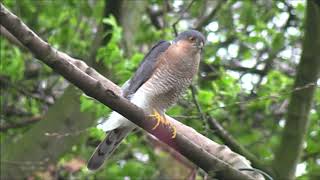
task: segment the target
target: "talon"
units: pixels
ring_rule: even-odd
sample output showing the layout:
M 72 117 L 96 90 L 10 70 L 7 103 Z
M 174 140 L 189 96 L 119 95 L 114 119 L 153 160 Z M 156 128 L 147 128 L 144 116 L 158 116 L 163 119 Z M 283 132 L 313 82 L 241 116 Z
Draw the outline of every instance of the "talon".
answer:
M 171 125 L 173 136 L 172 134 L 172 139 L 174 139 L 176 137 L 177 131 L 175 126 L 173 125 Z
M 177 131 L 174 125 L 171 124 L 170 121 L 169 121 L 165 118 L 166 117 L 162 115 L 155 110 L 153 110 L 153 114 L 150 115 L 150 117 L 154 117 L 157 121 L 155 125 L 152 129 L 153 130 L 155 129 L 161 124 L 171 127 L 169 128 L 172 129 L 172 134 L 171 138 L 175 138 L 177 133 Z
M 155 118 L 157 121 L 156 125 L 152 128 L 152 130 L 156 129 L 160 124 L 162 122 L 162 118 L 160 114 L 155 110 L 153 110 L 153 114 L 151 115 L 150 116 Z
M 163 124 L 167 126 L 168 126 L 172 125 L 170 123 L 170 121 L 169 121 L 164 117 L 163 116 L 164 120 Z
M 162 116 L 162 121 L 160 122 L 167 126 L 171 128 L 169 129 L 172 129 L 172 134 L 171 138 L 175 138 L 177 133 L 176 127 L 172 124 L 171 125 L 170 121 L 165 118 L 165 116 Z
M 166 120 L 165 124 L 170 127 L 171 130 L 172 128 L 172 136 L 171 137 L 172 139 L 176 137 L 177 132 L 176 128 L 172 123 L 171 125 L 170 121 Z

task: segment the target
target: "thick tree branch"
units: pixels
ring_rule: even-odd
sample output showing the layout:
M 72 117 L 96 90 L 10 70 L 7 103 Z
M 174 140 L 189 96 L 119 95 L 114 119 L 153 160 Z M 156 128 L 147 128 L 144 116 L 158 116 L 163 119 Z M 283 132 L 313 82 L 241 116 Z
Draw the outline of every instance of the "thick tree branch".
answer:
M 278 150 L 275 155 L 275 158 L 273 163 L 273 167 L 278 179 L 294 179 L 296 167 L 299 161 L 303 147 L 304 137 L 307 131 L 309 119 L 309 115 L 314 93 L 317 86 L 310 86 L 307 88 L 302 88 L 292 93 L 291 96 L 286 117 L 286 123 Z M 319 49 L 320 45 L 320 5 L 317 0 L 309 0 L 307 3 L 307 9 L 305 26 L 305 35 L 303 43 L 303 50 L 300 62 L 297 68 L 297 73 L 293 89 L 294 88 L 301 87 L 311 84 L 316 83 L 320 75 L 320 53 Z
M 86 93 L 88 95 L 96 99 L 105 105 L 118 112 L 122 115 L 130 120 L 137 125 L 155 136 L 186 157 L 201 168 L 210 173 L 215 173 L 216 177 L 223 179 L 254 179 L 249 176 L 233 168 L 233 167 L 212 155 L 211 151 L 214 150 L 226 151 L 228 148 L 219 145 L 200 135 L 190 128 L 185 126 L 169 117 L 168 118 L 177 128 L 178 132 L 176 138 L 171 139 L 171 129 L 162 126 L 153 131 L 152 128 L 156 122 L 140 108 L 131 103 L 126 99 L 120 96 L 120 89 L 118 87 L 81 61 L 74 59 L 67 55 L 58 51 L 42 40 L 33 32 L 18 18 L 9 11 L 1 4 L 1 11 L 0 16 L 1 24 L 34 54 L 34 56 L 48 65 Z M 243 157 L 229 151 L 229 155 L 232 155 L 233 159 L 229 157 L 228 162 L 235 167 L 240 168 L 240 166 L 251 166 L 245 165 L 244 161 L 234 161 L 241 164 L 232 164 L 232 160 Z M 216 148 L 208 149 L 204 148 L 213 146 Z M 184 132 L 188 128 L 188 132 Z M 208 146 L 203 145 L 204 142 Z M 190 134 L 191 131 L 195 133 Z

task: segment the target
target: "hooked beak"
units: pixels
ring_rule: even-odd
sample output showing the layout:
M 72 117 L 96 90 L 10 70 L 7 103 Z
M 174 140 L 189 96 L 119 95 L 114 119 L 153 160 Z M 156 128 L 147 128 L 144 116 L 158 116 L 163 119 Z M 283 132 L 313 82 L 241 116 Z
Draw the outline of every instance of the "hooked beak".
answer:
M 200 42 L 198 47 L 201 49 L 203 49 L 204 45 L 204 43 L 202 41 Z
M 198 40 L 196 44 L 196 47 L 201 50 L 203 49 L 204 45 L 204 43 L 200 40 Z

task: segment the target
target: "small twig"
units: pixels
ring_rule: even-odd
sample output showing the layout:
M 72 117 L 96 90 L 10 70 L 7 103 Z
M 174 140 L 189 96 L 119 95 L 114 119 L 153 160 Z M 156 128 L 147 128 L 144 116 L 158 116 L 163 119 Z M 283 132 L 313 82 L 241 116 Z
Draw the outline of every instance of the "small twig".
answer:
M 180 16 L 172 25 L 174 32 L 175 36 L 179 35 L 178 34 L 178 32 L 176 26 L 180 21 L 181 20 L 182 20 L 184 13 L 187 12 L 195 1 L 196 0 L 192 0 L 189 4 L 184 10 L 180 12 Z
M 196 96 L 196 87 L 193 85 L 190 86 L 190 87 L 192 95 L 192 99 L 203 122 L 205 128 L 205 132 L 207 133 L 209 129 L 208 124 L 206 122 L 206 118 L 205 114 L 204 114 L 202 109 L 200 105 Z
M 147 8 L 147 13 L 153 26 L 157 29 L 158 29 L 158 30 L 163 28 L 164 27 L 164 23 L 165 22 L 161 21 L 160 17 L 163 16 L 163 12 L 164 14 L 163 10 L 154 10 L 150 7 Z
M 4 83 L 10 86 L 20 93 L 24 95 L 35 99 L 48 105 L 52 105 L 54 102 L 45 97 L 41 97 L 40 95 L 33 93 L 28 90 L 27 89 L 15 84 L 11 83 L 10 80 L 3 78 L 0 79 L 1 83 Z
M 47 163 L 49 162 L 49 158 L 45 158 L 44 160 L 40 161 L 15 161 L 5 160 L 1 160 L 0 162 L 3 163 L 11 164 L 17 166 L 43 166 Z
M 191 85 L 190 88 L 191 88 L 192 96 L 193 101 L 196 106 L 197 109 L 200 114 L 201 118 L 204 120 L 206 119 L 201 107 L 196 96 L 197 92 L 196 91 L 196 87 L 193 85 Z
M 147 137 L 150 143 L 153 147 L 154 148 L 159 148 L 163 151 L 167 153 L 174 159 L 180 163 L 182 165 L 190 170 L 190 175 L 186 177 L 191 177 L 193 172 L 198 168 L 191 162 L 186 158 L 176 151 L 175 151 L 171 148 L 167 146 L 162 142 L 158 140 L 152 136 L 148 135 Z M 194 179 L 189 179 L 192 180 Z
M 220 0 L 216 6 L 209 14 L 209 15 L 206 16 L 201 18 L 198 22 L 194 27 L 194 29 L 199 30 L 201 30 L 202 27 L 207 25 L 210 21 L 216 14 L 221 7 L 224 2 L 225 4 L 225 1 L 221 0 Z
M 26 126 L 34 123 L 39 121 L 44 117 L 42 116 L 35 116 L 33 117 L 32 117 L 28 119 L 15 123 L 5 124 L 7 125 L 1 125 L 0 128 L 0 132 L 4 132 L 10 129 L 25 127 Z
M 192 115 L 194 116 L 190 115 L 172 115 L 174 116 L 170 116 L 176 119 L 197 119 L 200 117 L 197 115 Z
M 223 108 L 231 107 L 237 105 L 244 104 L 248 103 L 262 100 L 267 99 L 273 99 L 282 97 L 286 95 L 289 95 L 294 92 L 299 91 L 304 89 L 309 88 L 313 86 L 317 86 L 316 82 L 312 83 L 309 83 L 303 86 L 294 88 L 293 90 L 282 93 L 276 94 L 271 94 L 266 96 L 262 96 L 255 98 L 250 99 L 242 101 L 240 101 L 228 104 L 223 106 L 210 108 L 205 110 L 204 113 L 209 113 L 207 112 L 214 111 L 220 109 L 225 109 Z
M 257 157 L 250 152 L 248 151 L 239 143 L 224 129 L 220 123 L 216 121 L 216 120 L 209 116 L 207 116 L 207 121 L 211 130 L 213 130 L 216 135 L 229 147 L 234 151 L 246 157 L 254 166 L 267 172 L 269 172 L 270 171 L 264 168 L 266 167 L 259 159 L 258 161 Z

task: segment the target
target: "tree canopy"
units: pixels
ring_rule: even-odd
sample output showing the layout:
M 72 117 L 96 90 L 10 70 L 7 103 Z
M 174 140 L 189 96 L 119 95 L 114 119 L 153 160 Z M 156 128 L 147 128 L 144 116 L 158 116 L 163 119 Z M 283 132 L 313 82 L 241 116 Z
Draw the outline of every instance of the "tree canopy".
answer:
M 255 168 L 260 169 L 276 179 L 316 179 L 320 177 L 320 147 L 319 143 L 320 95 L 320 23 L 320 4 L 315 0 L 281 0 L 277 1 L 265 0 L 254 1 L 220 0 L 182 1 L 142 0 L 138 1 L 124 0 L 70 0 L 66 1 L 2 0 L 3 5 L 16 15 L 30 28 L 53 47 L 75 58 L 82 60 L 114 83 L 120 86 L 132 76 L 144 56 L 156 42 L 162 39 L 171 40 L 180 32 L 189 29 L 196 29 L 205 34 L 207 41 L 198 74 L 192 85 L 178 103 L 167 111 L 168 115 L 191 127 L 214 142 L 227 145 L 231 150 L 247 158 Z M 112 110 L 87 95 L 78 88 L 62 77 L 60 72 L 47 66 L 31 53 L 30 47 L 6 28 L 1 18 L 0 68 L 1 108 L 0 130 L 1 138 L 1 177 L 7 172 L 16 179 L 31 177 L 42 179 L 205 179 L 209 175 L 178 153 L 139 129 L 130 134 L 107 162 L 99 171 L 91 172 L 86 169 L 86 162 L 97 145 L 106 136 L 99 126 Z

